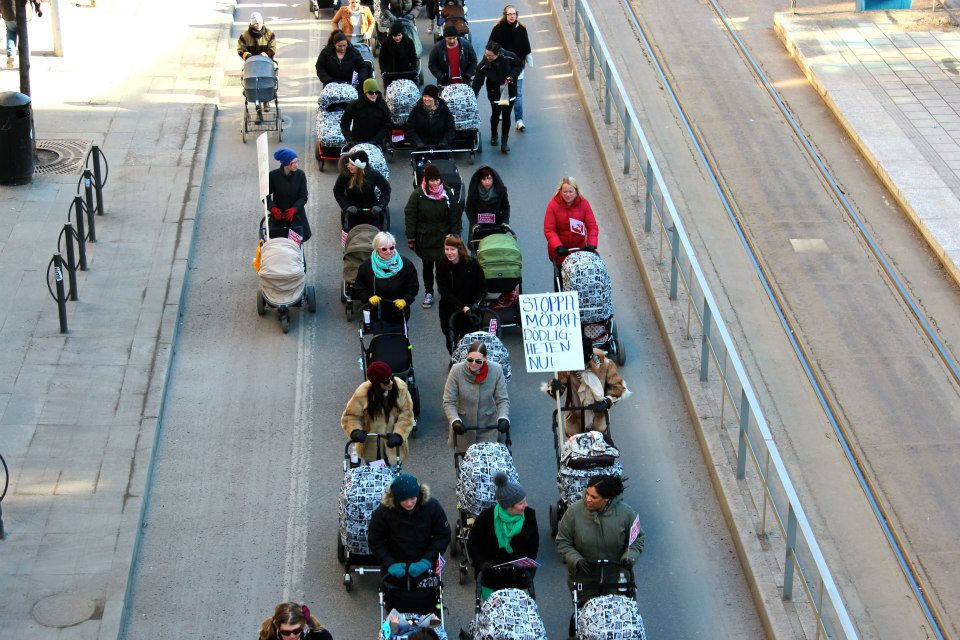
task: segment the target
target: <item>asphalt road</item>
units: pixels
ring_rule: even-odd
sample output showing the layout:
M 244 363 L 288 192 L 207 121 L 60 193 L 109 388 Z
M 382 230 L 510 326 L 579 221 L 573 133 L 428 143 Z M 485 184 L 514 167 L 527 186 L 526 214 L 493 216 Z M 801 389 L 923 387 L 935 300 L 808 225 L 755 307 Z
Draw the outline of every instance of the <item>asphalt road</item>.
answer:
M 336 556 L 337 504 L 344 439 L 339 427 L 340 412 L 361 377 L 357 364 L 360 348 L 355 326 L 345 320 L 338 294 L 341 276 L 338 212 L 330 194 L 335 174 L 319 172 L 312 153 L 315 98 L 320 89 L 312 65 L 329 30 L 328 21 L 309 21 L 305 6 L 240 5 L 236 11 L 238 30 L 253 10 L 261 10 L 281 41 L 281 105 L 288 120 L 283 142 L 299 152 L 309 181 L 313 239 L 307 244 L 308 280 L 317 287 L 317 314 L 295 313 L 290 334 L 283 335 L 275 318 L 256 316 L 257 277 L 250 265 L 256 242 L 257 211 L 255 146 L 240 143 L 239 60 L 231 55 L 224 60 L 230 88 L 218 117 L 187 286 L 182 327 L 171 376 L 141 548 L 135 564 L 128 638 L 184 638 L 208 628 L 251 637 L 276 603 L 287 598 L 308 602 L 337 638 L 374 637 L 379 623 L 375 576 L 358 577 L 354 593 L 345 593 Z M 602 254 L 614 279 L 615 312 L 629 359 L 622 371 L 635 395 L 617 406 L 611 416 L 629 480 L 626 499 L 639 511 L 648 543 L 637 569 L 640 607 L 651 638 L 759 638 L 763 633 L 711 485 L 689 418 L 632 260 L 549 17 L 527 14 L 536 4 L 520 3 L 521 18 L 531 32 L 538 65 L 525 82 L 528 132 L 512 135 L 509 157 L 487 147 L 479 160 L 497 167 L 510 189 L 514 222 L 524 253 L 524 291 L 552 290 L 541 225 L 544 208 L 562 175 L 576 175 L 600 220 Z M 557 498 L 548 401 L 538 388 L 547 376 L 526 374 L 518 357 L 510 384 L 515 462 L 541 523 L 541 569 L 537 577 L 538 603 L 550 637 L 564 637 L 571 607 L 562 565 L 549 538 L 546 507 Z M 429 484 L 451 518 L 455 515 L 454 469 L 439 405 L 447 365 L 435 309 L 421 310 L 418 298 L 411 323 L 411 338 L 424 407 L 407 469 Z M 458 586 L 449 564 L 445 597 L 448 632 L 455 634 L 473 615 L 473 585 Z M 401 153 L 391 166 L 393 231 L 403 243 L 402 207 L 411 189 L 408 159 Z M 469 15 L 478 50 L 500 8 L 474 2 Z M 521 353 L 519 334 L 507 332 L 504 341 L 513 354 Z M 459 168 L 466 181 L 474 169 L 462 161 Z M 481 119 L 485 124 L 489 106 L 481 105 Z

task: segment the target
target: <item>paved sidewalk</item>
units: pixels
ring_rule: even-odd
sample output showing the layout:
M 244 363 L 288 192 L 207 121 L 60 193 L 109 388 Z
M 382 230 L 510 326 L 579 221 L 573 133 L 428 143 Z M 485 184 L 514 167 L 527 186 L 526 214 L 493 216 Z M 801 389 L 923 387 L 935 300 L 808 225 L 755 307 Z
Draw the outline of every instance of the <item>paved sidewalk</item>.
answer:
M 774 25 L 776 32 L 897 201 L 913 221 L 951 276 L 960 284 L 960 30 L 949 25 L 944 12 L 914 11 L 849 13 L 851 3 L 802 7 L 797 14 L 776 13 Z
M 97 219 L 97 244 L 88 245 L 89 271 L 79 274 L 79 302 L 68 303 L 70 334 L 60 335 L 56 305 L 46 290 L 45 273 L 78 183 L 80 169 L 75 167 L 62 174 L 36 174 L 31 185 L 0 188 L 0 374 L 0 450 L 11 469 L 11 488 L 2 505 L 7 537 L 0 542 L 0 636 L 14 638 L 116 638 L 178 313 L 180 296 L 219 92 L 219 56 L 230 48 L 234 0 L 168 0 L 161 6 L 146 0 L 99 0 L 95 9 L 60 1 L 65 57 L 33 56 L 31 78 L 37 139 L 101 144 L 111 168 L 104 196 L 106 215 Z M 30 21 L 30 38 L 33 51 L 52 51 L 50 17 Z M 18 71 L 0 71 L 0 91 L 19 90 Z

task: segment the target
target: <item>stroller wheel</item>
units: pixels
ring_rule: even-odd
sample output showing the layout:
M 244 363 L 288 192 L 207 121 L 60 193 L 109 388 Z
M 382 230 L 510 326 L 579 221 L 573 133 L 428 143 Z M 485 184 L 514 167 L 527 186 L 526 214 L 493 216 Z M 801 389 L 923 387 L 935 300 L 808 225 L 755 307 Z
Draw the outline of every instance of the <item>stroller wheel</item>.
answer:
M 346 564 L 346 553 L 345 548 L 338 533 L 337 540 L 337 557 L 338 561 L 342 564 Z
M 455 531 L 453 536 L 452 536 L 450 548 L 450 554 L 452 558 L 458 557 L 460 552 L 459 542 L 462 529 L 462 525 L 458 522 L 455 526 Z
M 353 580 L 351 574 L 348 573 L 343 575 L 343 584 L 347 592 L 351 592 L 353 585 Z
M 316 297 L 315 290 L 314 286 L 310 285 L 306 287 L 305 293 L 308 310 L 311 314 L 316 312 Z
M 257 298 L 256 305 L 258 315 L 261 316 L 265 315 L 266 311 L 266 305 L 265 300 L 262 293 L 258 290 L 257 294 Z
M 289 333 L 289 329 L 290 321 L 288 315 L 282 315 L 280 318 L 281 328 L 283 333 L 285 334 Z
M 615 321 L 611 321 L 610 335 L 611 339 L 611 345 L 614 357 L 614 361 L 620 366 L 624 365 L 626 361 L 626 354 L 618 335 L 617 325 Z
M 558 531 L 558 524 L 559 517 L 558 512 L 558 508 L 556 504 L 551 504 L 549 508 L 549 518 L 551 534 L 553 538 L 556 538 Z
M 467 569 L 462 563 L 459 567 L 458 576 L 458 584 L 462 586 L 465 582 L 467 577 Z
M 319 161 L 321 161 L 321 153 L 320 142 L 318 141 L 315 146 L 315 158 Z
M 351 322 L 354 320 L 354 306 L 352 301 L 347 303 L 346 304 L 345 309 L 346 319 Z
M 418 389 L 414 386 L 410 387 L 410 392 L 412 397 L 414 416 L 419 416 L 421 407 L 420 402 L 420 397 Z
M 283 141 L 283 125 L 281 112 L 275 101 L 275 112 L 277 123 L 278 142 Z

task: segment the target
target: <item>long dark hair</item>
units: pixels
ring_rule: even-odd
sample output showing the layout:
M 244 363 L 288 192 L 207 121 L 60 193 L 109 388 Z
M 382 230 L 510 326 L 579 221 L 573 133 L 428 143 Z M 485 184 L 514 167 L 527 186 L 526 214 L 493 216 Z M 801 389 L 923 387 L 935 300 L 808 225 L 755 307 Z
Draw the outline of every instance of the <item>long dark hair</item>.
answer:
M 384 393 L 381 385 L 371 383 L 367 393 L 367 405 L 366 412 L 368 419 L 373 420 L 381 416 L 386 420 L 392 410 L 398 408 L 398 401 L 399 391 L 396 377 L 394 375 L 392 386 Z

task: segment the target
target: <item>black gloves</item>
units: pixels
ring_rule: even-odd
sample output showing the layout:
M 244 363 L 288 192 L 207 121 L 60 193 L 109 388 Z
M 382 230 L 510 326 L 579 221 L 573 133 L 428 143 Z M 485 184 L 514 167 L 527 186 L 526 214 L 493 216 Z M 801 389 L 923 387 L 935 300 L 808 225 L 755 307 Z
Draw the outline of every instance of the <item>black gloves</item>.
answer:
M 397 448 L 403 444 L 403 438 L 400 434 L 392 433 L 387 437 L 387 447 Z
M 589 244 L 587 244 L 582 248 L 586 251 L 595 253 L 597 249 L 595 245 Z
M 350 439 L 352 442 L 361 443 L 366 442 L 367 434 L 364 430 L 360 429 L 354 429 L 350 435 Z
M 371 208 L 371 212 L 375 215 L 380 215 L 382 212 L 382 208 L 376 205 Z
M 484 562 L 480 565 L 479 570 L 484 572 L 489 570 L 493 568 L 490 562 Z
M 510 425 L 509 420 L 505 418 L 500 418 L 497 422 L 497 428 L 498 432 L 503 433 L 507 433 L 509 429 Z
M 555 378 L 555 379 L 551 380 L 550 385 L 550 390 L 554 393 L 560 393 L 564 388 L 564 384 L 560 380 Z
M 348 206 L 346 210 L 347 214 L 352 216 L 357 214 L 358 209 L 354 206 Z
M 620 558 L 620 563 L 622 567 L 627 569 L 632 568 L 634 564 L 634 560 L 628 556 L 624 556 Z
M 466 431 L 464 426 L 461 420 L 454 420 L 451 426 L 454 433 L 458 435 L 464 435 Z
M 565 246 L 562 246 L 562 245 L 557 247 L 555 254 L 559 256 L 567 255 L 569 253 L 569 249 Z
M 583 575 L 589 573 L 590 565 L 585 559 L 582 558 L 577 561 L 575 565 L 574 570 L 575 575 Z
M 609 399 L 605 398 L 593 403 L 590 407 L 593 411 L 600 412 L 604 411 L 609 408 L 611 404 Z

